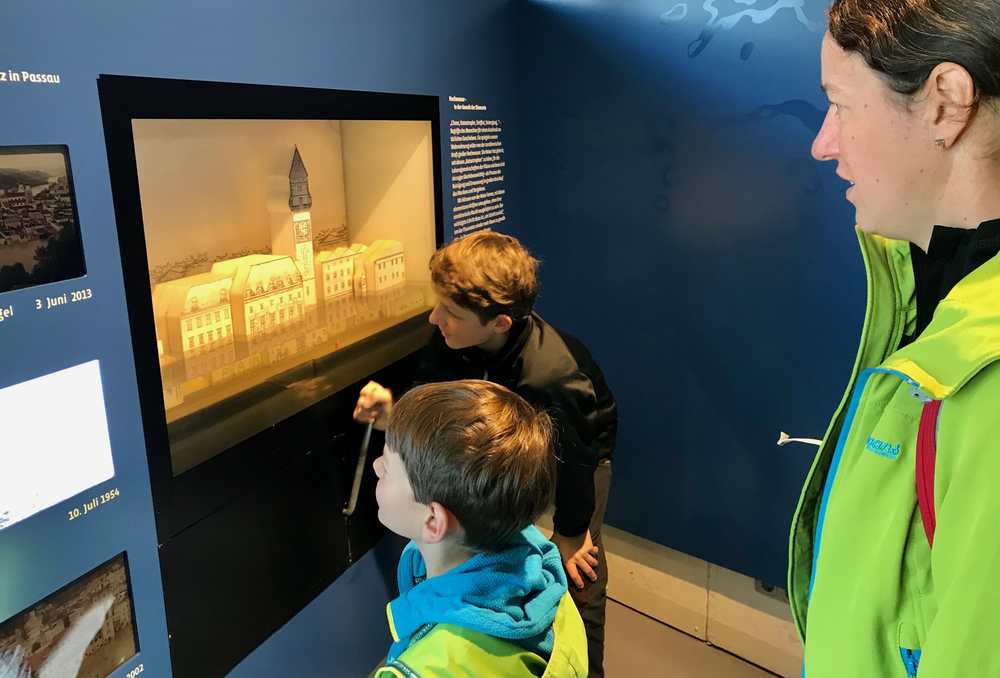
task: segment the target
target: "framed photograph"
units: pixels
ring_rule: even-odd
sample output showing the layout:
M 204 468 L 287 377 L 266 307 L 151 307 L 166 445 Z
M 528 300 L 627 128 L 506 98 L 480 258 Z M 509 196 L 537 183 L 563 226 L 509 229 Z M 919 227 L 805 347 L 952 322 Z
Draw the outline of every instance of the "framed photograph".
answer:
M 36 676 L 58 676 L 68 678 L 105 678 L 138 653 L 138 648 L 126 555 L 122 553 L 0 624 L 0 677 L 29 678 Z
M 5 443 L 0 460 L 0 531 L 51 507 L 114 477 L 114 468 L 99 361 L 94 360 L 0 389 L 0 429 L 4 431 Z M 60 426 L 51 425 L 51 412 L 60 412 Z
M 64 145 L 46 146 L 0 146 L 0 293 L 84 276 L 86 271 L 68 151 Z

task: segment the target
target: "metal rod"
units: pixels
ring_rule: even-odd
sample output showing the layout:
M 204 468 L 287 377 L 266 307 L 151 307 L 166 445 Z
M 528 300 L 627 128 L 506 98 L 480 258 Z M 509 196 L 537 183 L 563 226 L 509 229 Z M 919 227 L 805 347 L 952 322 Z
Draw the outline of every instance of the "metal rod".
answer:
M 362 441 L 350 496 L 347 507 L 343 509 L 343 514 L 348 517 L 354 514 L 359 496 L 361 484 L 367 460 L 367 454 L 370 440 L 373 428 L 373 422 L 369 422 L 366 428 Z

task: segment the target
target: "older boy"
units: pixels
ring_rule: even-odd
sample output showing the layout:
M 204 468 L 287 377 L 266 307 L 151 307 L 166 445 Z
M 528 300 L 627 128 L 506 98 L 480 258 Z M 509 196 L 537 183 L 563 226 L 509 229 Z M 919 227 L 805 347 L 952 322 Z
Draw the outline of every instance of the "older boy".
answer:
M 484 676 L 574 678 L 586 675 L 586 643 L 582 621 L 570 597 L 558 550 L 531 525 L 550 502 L 555 483 L 550 420 L 511 391 L 490 382 L 469 380 L 422 385 L 412 390 L 397 402 L 388 425 L 384 452 L 375 462 L 379 518 L 389 529 L 412 540 L 403 552 L 397 571 L 400 595 L 386 607 L 393 640 L 384 665 L 374 673 L 380 678 L 403 677 Z

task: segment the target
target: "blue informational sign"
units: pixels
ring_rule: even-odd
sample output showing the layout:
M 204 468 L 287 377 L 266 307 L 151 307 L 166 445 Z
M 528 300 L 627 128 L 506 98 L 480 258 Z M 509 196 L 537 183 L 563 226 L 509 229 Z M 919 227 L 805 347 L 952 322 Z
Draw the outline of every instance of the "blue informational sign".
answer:
M 505 2 L 440 1 L 414 11 L 408 2 L 384 0 L 362 3 L 312 1 L 292 3 L 184 2 L 130 7 L 108 2 L 82 4 L 67 1 L 5 8 L 0 34 L 0 663 L 4 669 L 48 670 L 38 675 L 170 676 L 170 651 L 154 514 L 98 86 L 102 74 L 437 96 L 443 130 L 455 119 L 514 117 L 514 10 Z M 374 665 L 387 643 L 381 628 L 343 628 L 345 646 L 352 650 L 332 675 L 354 675 Z M 389 575 L 369 558 L 356 565 L 366 571 L 349 576 L 372 584 L 355 590 L 336 581 L 331 593 L 341 610 L 364 607 L 380 618 L 385 599 L 367 599 Z M 451 136 L 443 134 L 440 149 L 445 239 L 452 238 L 452 221 L 461 213 L 464 226 L 476 224 L 470 208 L 458 210 L 451 188 Z M 495 202 L 473 205 L 498 228 Z M 455 109 L 459 99 L 488 106 L 488 111 Z M 508 196 L 503 205 L 505 221 L 517 213 Z

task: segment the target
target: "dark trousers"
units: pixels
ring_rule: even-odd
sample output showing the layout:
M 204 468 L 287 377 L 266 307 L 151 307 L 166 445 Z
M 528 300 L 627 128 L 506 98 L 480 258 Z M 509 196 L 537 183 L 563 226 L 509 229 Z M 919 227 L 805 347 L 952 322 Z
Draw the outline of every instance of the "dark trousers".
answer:
M 584 623 L 588 642 L 589 678 L 603 678 L 604 639 L 608 573 L 606 555 L 602 540 L 602 529 L 611 481 L 611 461 L 607 460 L 600 463 L 595 473 L 595 510 L 589 527 L 593 544 L 599 548 L 598 559 L 597 580 L 592 582 L 584 575 L 585 587 L 581 590 L 570 582 L 569 591 L 576 604 Z

